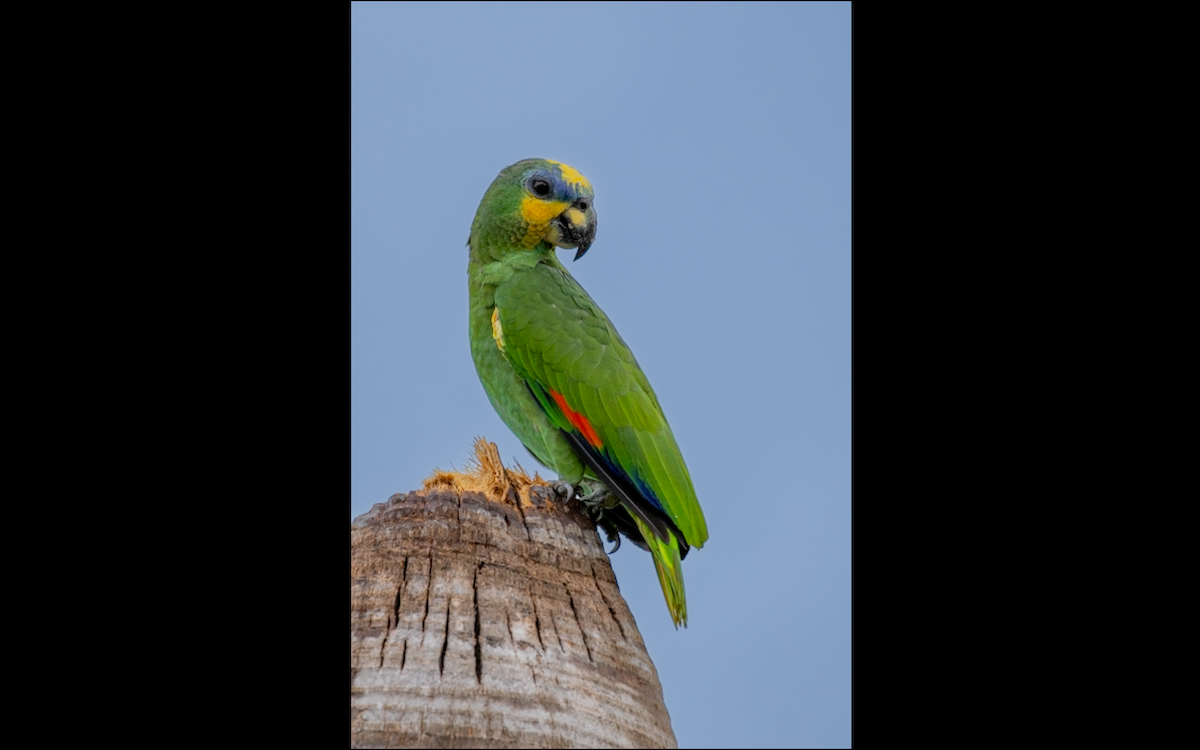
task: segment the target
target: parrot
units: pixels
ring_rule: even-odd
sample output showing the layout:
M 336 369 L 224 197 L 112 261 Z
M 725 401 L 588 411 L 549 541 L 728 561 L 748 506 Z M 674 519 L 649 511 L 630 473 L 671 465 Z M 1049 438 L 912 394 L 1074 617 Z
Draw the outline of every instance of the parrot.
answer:
M 580 260 L 593 244 L 597 223 L 592 184 L 572 166 L 546 159 L 524 159 L 502 170 L 487 189 L 474 216 L 468 241 L 469 319 L 471 353 L 480 381 L 493 408 L 536 460 L 556 473 L 555 492 L 580 501 L 618 548 L 621 534 L 650 553 L 674 626 L 687 625 L 687 610 L 681 562 L 691 547 L 702 547 L 708 538 L 706 522 L 683 457 L 649 381 L 611 321 L 556 256 L 556 248 L 577 249 L 573 260 Z

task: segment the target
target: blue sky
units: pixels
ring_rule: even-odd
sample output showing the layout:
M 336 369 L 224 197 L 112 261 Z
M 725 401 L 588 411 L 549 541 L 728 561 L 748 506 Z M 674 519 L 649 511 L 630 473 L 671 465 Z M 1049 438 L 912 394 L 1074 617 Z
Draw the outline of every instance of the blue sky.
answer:
M 467 334 L 466 238 L 479 200 L 500 169 L 522 158 L 543 157 L 574 165 L 594 184 L 598 225 L 597 241 L 579 263 L 564 249 L 559 257 L 615 324 L 650 379 L 685 456 L 708 522 L 711 540 L 684 561 L 690 627 L 674 630 L 648 554 L 628 543 L 610 560 L 657 669 L 680 747 L 850 746 L 851 631 L 850 4 L 846 3 L 576 3 L 351 4 L 351 517 L 396 493 L 417 489 L 433 468 L 462 467 L 477 434 L 497 443 L 506 462 L 539 468 L 490 407 L 471 362 Z

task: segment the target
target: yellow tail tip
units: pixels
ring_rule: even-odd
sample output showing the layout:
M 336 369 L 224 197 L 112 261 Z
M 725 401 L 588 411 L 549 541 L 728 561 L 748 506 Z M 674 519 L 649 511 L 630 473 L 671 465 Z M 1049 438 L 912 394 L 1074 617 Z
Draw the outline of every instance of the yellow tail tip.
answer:
M 651 550 L 657 574 L 669 612 L 677 630 L 680 625 L 687 627 L 687 609 L 681 562 L 679 556 L 678 544 L 673 538 L 668 541 L 661 540 L 647 527 L 635 517 L 641 532 Z

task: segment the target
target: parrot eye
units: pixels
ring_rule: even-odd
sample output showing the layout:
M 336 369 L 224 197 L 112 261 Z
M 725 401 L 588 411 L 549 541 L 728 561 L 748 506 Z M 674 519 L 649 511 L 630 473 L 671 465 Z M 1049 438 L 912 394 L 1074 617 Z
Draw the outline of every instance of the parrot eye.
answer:
M 534 194 L 540 197 L 545 197 L 549 195 L 551 191 L 551 187 L 548 181 L 538 178 L 536 178 L 530 181 L 530 188 Z
M 586 201 L 582 201 L 578 203 L 578 207 L 580 211 L 585 211 L 588 209 L 588 204 Z

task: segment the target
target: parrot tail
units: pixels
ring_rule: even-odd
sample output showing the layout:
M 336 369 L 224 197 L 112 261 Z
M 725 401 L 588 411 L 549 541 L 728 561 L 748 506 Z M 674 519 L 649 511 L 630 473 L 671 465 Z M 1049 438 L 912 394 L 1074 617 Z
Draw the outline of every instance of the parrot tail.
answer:
M 670 614 L 677 628 L 682 624 L 686 629 L 687 621 L 687 610 L 681 562 L 679 551 L 679 545 L 672 532 L 668 531 L 668 539 L 664 540 L 657 535 L 654 530 L 642 521 L 637 515 L 633 515 L 633 519 L 636 523 L 651 553 Z

